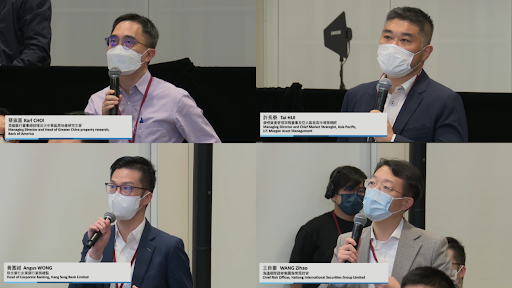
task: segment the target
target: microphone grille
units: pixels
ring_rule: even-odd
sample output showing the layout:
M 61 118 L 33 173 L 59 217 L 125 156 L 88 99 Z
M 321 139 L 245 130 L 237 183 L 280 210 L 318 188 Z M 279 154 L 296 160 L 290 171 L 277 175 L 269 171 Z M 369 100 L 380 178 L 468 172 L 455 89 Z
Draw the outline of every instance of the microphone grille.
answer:
M 109 218 L 111 223 L 112 223 L 116 221 L 116 217 L 114 213 L 108 212 L 107 211 L 104 215 L 104 218 Z
M 355 224 L 359 224 L 363 226 L 367 223 L 367 216 L 363 213 L 357 213 L 354 218 L 354 222 Z
M 389 90 L 391 87 L 391 83 L 389 79 L 387 78 L 384 78 L 380 79 L 377 85 L 377 89 L 382 89 Z
M 114 76 L 118 76 L 118 78 L 121 74 L 121 70 L 117 67 L 114 67 L 110 68 L 108 73 L 110 77 Z

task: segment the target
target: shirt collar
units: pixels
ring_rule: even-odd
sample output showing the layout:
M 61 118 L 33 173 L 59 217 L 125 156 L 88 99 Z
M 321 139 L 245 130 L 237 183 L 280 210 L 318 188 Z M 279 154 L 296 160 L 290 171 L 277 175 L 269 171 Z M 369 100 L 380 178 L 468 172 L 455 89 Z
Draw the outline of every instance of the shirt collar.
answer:
M 146 91 L 151 75 L 148 69 L 146 72 L 141 78 L 134 86 L 138 89 L 141 94 L 144 95 L 145 91 Z M 145 64 L 146 63 L 142 64 L 145 65 Z
M 393 237 L 397 239 L 400 239 L 402 229 L 403 229 L 404 222 L 404 218 L 402 218 L 399 224 L 395 229 L 388 239 L 388 240 L 392 238 Z M 376 240 L 375 237 L 373 230 L 373 222 L 371 225 L 371 240 L 375 241 Z M 387 242 L 386 240 L 385 242 Z
M 408 94 L 417 78 L 421 73 L 422 70 L 420 70 L 420 72 L 412 77 L 408 80 L 399 86 L 395 88 L 395 93 L 401 87 L 405 93 L 405 95 L 409 95 Z M 384 74 L 382 74 L 379 80 L 386 77 L 386 75 Z M 378 92 L 378 87 L 377 90 Z
M 131 239 L 134 239 L 138 245 L 138 243 L 139 243 L 144 229 L 146 220 L 144 219 L 141 224 L 130 233 L 127 237 L 127 242 L 131 241 Z M 122 239 L 122 237 L 120 233 L 119 232 L 118 227 L 117 225 L 113 225 L 115 226 L 115 238 L 117 242 L 117 239 Z

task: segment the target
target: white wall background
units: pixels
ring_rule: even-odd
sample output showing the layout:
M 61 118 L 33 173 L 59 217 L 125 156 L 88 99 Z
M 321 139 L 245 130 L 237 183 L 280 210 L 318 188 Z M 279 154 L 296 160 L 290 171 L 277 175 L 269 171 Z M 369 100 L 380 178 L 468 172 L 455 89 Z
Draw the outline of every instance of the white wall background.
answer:
M 152 155 L 157 154 L 157 181 L 158 193 L 153 198 L 152 203 L 157 216 L 152 218 L 152 224 L 157 223 L 159 229 L 182 239 L 185 245 L 185 251 L 188 255 L 192 265 L 192 226 L 193 164 L 193 144 L 177 143 L 168 143 L 164 144 L 152 144 Z M 156 145 L 156 154 L 154 147 Z
M 353 30 L 353 36 L 349 58 L 344 66 L 344 82 L 347 88 L 378 79 L 381 73 L 376 57 L 379 38 L 387 12 L 394 7 L 409 5 L 420 8 L 432 17 L 434 24 L 434 31 L 432 43 L 434 50 L 424 67 L 431 78 L 458 92 L 511 92 L 512 63 L 511 59 L 512 37 L 512 0 L 483 1 L 479 0 L 426 1 L 416 0 L 389 0 L 385 1 L 371 0 L 352 1 L 348 0 L 263 0 L 263 23 L 257 22 L 264 27 L 264 62 L 258 62 L 258 69 L 264 70 L 264 87 L 288 87 L 294 82 L 300 82 L 306 88 L 339 89 L 339 55 L 324 47 L 323 30 L 344 10 L 347 16 L 347 26 Z
M 464 281 L 464 287 L 508 287 L 510 281 L 508 264 L 512 256 L 512 252 L 508 248 L 512 235 L 508 213 L 512 199 L 510 184 L 510 164 L 512 160 L 511 144 L 427 144 L 427 166 L 426 229 L 435 233 L 456 238 L 465 246 L 467 271 Z
M 257 238 L 255 229 L 257 220 L 256 215 L 256 144 L 213 144 L 212 226 L 211 283 L 212 288 L 229 287 L 252 287 L 258 283 L 258 261 L 256 257 Z
M 176 60 L 188 57 L 196 66 L 245 66 L 254 67 L 256 63 L 256 42 L 255 38 L 256 24 L 256 3 L 252 0 L 95 0 L 52 0 L 53 15 L 52 22 L 52 43 L 51 48 L 52 66 L 106 66 L 106 45 L 103 39 L 110 35 L 112 24 L 117 17 L 123 14 L 132 12 L 148 17 L 154 22 L 160 33 L 160 39 L 156 49 L 157 52 L 152 64 Z

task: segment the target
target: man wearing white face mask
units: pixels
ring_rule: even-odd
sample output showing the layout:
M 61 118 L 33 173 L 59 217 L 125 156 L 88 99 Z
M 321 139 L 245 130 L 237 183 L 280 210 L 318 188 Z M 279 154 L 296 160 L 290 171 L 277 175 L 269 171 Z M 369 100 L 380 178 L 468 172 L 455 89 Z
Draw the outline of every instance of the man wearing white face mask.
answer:
M 110 115 L 110 109 L 119 104 L 119 115 L 132 115 L 132 140 L 111 140 L 110 142 L 131 142 L 154 143 L 181 142 L 185 139 L 190 143 L 212 143 L 221 142 L 213 128 L 203 115 L 188 92 L 160 79 L 153 77 L 148 70 L 148 65 L 156 52 L 155 48 L 159 37 L 158 30 L 150 19 L 136 14 L 126 14 L 117 18 L 114 22 L 110 36 L 106 38 L 107 50 L 107 60 L 109 69 L 115 67 L 121 69 L 119 98 L 113 95 L 114 91 L 107 88 L 92 95 L 84 112 L 94 115 Z
M 108 220 L 100 218 L 90 226 L 83 239 L 84 246 L 80 262 L 131 262 L 132 270 L 132 281 L 130 285 L 116 284 L 70 284 L 69 287 L 78 288 L 86 287 L 103 288 L 139 287 L 144 288 L 177 287 L 192 288 L 192 279 L 189 266 L 189 259 L 184 250 L 184 244 L 181 239 L 154 228 L 144 217 L 146 207 L 151 200 L 156 181 L 155 170 L 151 162 L 142 157 L 127 157 L 120 158 L 113 163 L 110 169 L 111 181 L 105 184 L 108 197 L 109 209 L 116 217 L 116 224 L 111 226 Z M 102 233 L 93 247 L 88 250 L 85 246 L 92 234 L 98 231 Z
M 460 288 L 463 288 L 463 279 L 465 275 L 466 269 L 465 262 L 466 264 L 466 255 L 464 247 L 457 239 L 450 237 L 446 237 L 448 242 L 448 253 L 450 254 L 450 258 L 452 263 L 452 267 L 456 276 L 457 282 Z
M 444 272 L 454 280 L 454 273 L 447 250 L 447 243 L 446 238 L 415 227 L 408 223 L 403 217 L 404 213 L 421 197 L 424 185 L 422 177 L 418 170 L 411 164 L 405 161 L 381 159 L 377 166 L 373 175 L 365 184 L 367 188 L 363 203 L 363 209 L 367 217 L 374 222 L 371 226 L 363 229 L 357 252 L 354 247 L 357 243 L 351 238 L 351 233 L 346 233 L 339 236 L 331 263 L 343 263 L 347 260 L 352 263 L 388 263 L 388 284 L 365 284 L 331 285 L 337 287 L 360 288 L 400 288 L 400 284 L 404 276 L 411 270 L 417 267 L 427 266 L 434 267 Z M 319 287 L 329 287 L 324 284 Z
M 423 69 L 423 65 L 434 49 L 430 44 L 433 32 L 433 23 L 430 17 L 418 8 L 406 7 L 393 8 L 387 15 L 386 22 L 380 36 L 377 58 L 382 71 L 381 78 L 387 77 L 392 85 L 385 103 L 383 112 L 388 114 L 387 137 L 375 137 L 375 141 L 380 142 L 468 142 L 468 133 L 466 119 L 463 103 L 459 95 L 431 79 Z M 362 84 L 347 91 L 343 101 L 341 112 L 364 112 L 381 113 L 377 110 L 372 110 L 375 104 L 378 81 Z M 356 137 L 348 138 L 338 138 L 338 142 L 366 142 L 366 138 Z

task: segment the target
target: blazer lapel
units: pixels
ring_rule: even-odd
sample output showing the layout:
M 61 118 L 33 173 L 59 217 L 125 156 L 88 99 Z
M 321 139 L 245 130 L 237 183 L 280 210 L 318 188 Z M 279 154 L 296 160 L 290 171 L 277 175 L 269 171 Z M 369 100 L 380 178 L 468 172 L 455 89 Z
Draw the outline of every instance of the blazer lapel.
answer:
M 361 236 L 360 241 L 360 245 L 358 248 L 358 253 L 359 251 L 358 258 L 358 263 L 369 263 L 369 249 L 370 237 L 371 233 L 370 232 L 371 226 L 369 226 L 368 229 L 364 229 Z M 358 287 L 363 288 L 367 288 L 369 284 L 358 284 Z
M 368 94 L 363 105 L 364 105 L 364 109 L 361 110 L 367 112 L 368 112 L 374 109 L 375 104 L 376 100 L 377 92 L 376 85 L 375 87 L 371 86 L 373 87 L 367 92 Z
M 413 85 L 409 92 L 403 105 L 394 123 L 393 128 L 394 133 L 398 134 L 402 134 L 403 129 L 423 99 L 422 93 L 426 90 L 427 84 L 429 78 L 425 71 L 422 70 L 420 75 L 417 80 Z
M 396 254 L 392 272 L 392 276 L 396 278 L 400 283 L 407 272 L 408 273 L 411 268 L 413 262 L 422 245 L 421 241 L 417 241 L 422 234 L 415 232 L 414 228 L 411 224 L 404 220 L 404 224 L 401 235 L 399 240 Z
M 138 248 L 132 280 L 132 285 L 136 285 L 137 287 L 141 287 L 142 281 L 150 262 L 156 245 L 151 242 L 155 237 L 154 229 L 146 219 L 145 225 Z
M 368 226 L 368 229 L 364 229 L 361 235 L 360 242 L 361 243 L 359 247 L 358 248 L 358 263 L 369 263 L 369 249 L 370 237 L 371 233 L 370 232 L 371 226 Z

